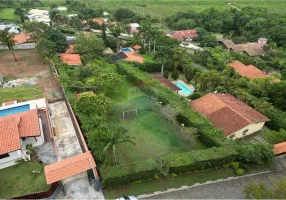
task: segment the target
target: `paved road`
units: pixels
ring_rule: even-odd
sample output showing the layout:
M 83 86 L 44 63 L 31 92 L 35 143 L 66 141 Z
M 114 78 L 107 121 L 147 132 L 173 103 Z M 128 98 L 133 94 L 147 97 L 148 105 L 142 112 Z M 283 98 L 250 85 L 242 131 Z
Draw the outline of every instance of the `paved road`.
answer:
M 273 179 L 280 179 L 286 175 L 286 155 L 276 158 L 275 164 L 277 171 L 267 172 L 253 175 L 249 175 L 215 182 L 191 186 L 184 188 L 175 189 L 172 191 L 168 191 L 156 194 L 144 195 L 138 196 L 138 199 L 241 199 L 245 198 L 243 191 L 246 185 L 250 183 L 257 182 L 265 182 L 268 186 L 272 186 Z

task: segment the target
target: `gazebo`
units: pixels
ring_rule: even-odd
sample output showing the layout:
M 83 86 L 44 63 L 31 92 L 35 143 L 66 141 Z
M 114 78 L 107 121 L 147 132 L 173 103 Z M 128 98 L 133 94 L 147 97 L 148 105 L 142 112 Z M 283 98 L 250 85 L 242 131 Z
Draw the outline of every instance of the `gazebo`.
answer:
M 137 54 L 139 51 L 142 47 L 140 45 L 136 45 L 134 46 L 133 47 L 133 48 L 136 52 Z

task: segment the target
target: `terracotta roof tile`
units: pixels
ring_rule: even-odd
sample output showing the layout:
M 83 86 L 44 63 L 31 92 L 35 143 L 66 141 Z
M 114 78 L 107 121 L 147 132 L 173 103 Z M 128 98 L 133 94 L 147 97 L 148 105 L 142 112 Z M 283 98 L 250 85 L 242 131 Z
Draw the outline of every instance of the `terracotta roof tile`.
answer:
M 38 113 L 36 109 L 34 109 L 29 111 L 28 111 L 17 114 L 14 115 L 16 116 L 11 115 L 11 117 L 21 117 L 19 127 L 19 133 L 20 137 L 27 137 L 36 136 L 40 136 L 41 132 L 40 131 L 40 127 Z
M 20 146 L 20 141 L 17 123 L 17 121 L 15 118 L 7 117 L 4 117 L 0 118 L 0 155 L 13 151 L 20 149 L 21 145 Z
M 80 55 L 78 54 L 70 54 L 62 53 L 60 54 L 61 60 L 62 62 L 69 65 L 82 65 L 81 58 L 80 60 Z
M 133 49 L 134 49 L 138 50 L 142 48 L 140 45 L 135 45 L 134 47 L 133 45 Z
M 93 19 L 92 18 L 93 22 L 97 22 L 100 26 L 101 25 L 105 23 L 105 20 L 101 18 L 94 18 Z
M 15 100 L 10 101 L 4 102 L 3 101 L 3 106 L 5 106 L 15 104 Z M 17 101 L 16 100 L 16 102 L 17 102 Z
M 269 119 L 243 102 L 239 100 L 235 97 L 229 94 L 218 94 L 210 93 L 196 100 L 190 102 L 191 106 L 197 111 L 208 118 L 215 126 L 224 130 L 225 135 L 229 135 L 252 123 L 256 123 L 269 121 Z
M 134 52 L 124 52 L 127 57 L 127 58 L 124 59 L 124 60 L 133 62 L 134 61 L 141 63 L 144 63 L 144 58 L 138 54 Z
M 249 79 L 261 78 L 265 78 L 270 76 L 256 67 L 252 65 L 249 65 L 247 66 L 242 63 L 238 61 L 233 61 L 235 62 L 228 63 L 228 67 L 229 66 L 235 69 L 235 71 L 239 73 L 241 76 L 251 78 Z
M 218 41 L 222 43 L 228 48 L 231 48 L 232 46 L 236 46 L 235 45 L 232 40 L 224 39 Z
M 174 91 L 178 91 L 182 89 L 180 88 L 173 83 L 172 82 L 161 75 L 151 75 L 153 78 L 160 82 L 160 84 L 166 87 L 168 87 L 174 90 Z
M 244 44 L 238 44 L 230 47 L 233 51 L 238 52 L 245 52 L 250 56 L 259 56 L 264 54 L 265 53 L 262 46 L 260 44 L 256 43 L 246 43 Z
M 83 95 L 86 94 L 94 94 L 94 92 L 93 91 L 90 91 L 86 92 L 80 93 L 73 95 L 77 98 L 78 98 Z
M 194 29 L 190 29 L 192 30 L 183 30 L 172 32 L 166 35 L 169 35 L 171 38 L 176 39 L 180 41 L 182 41 L 186 38 L 193 37 L 197 37 L 198 35 L 196 30 Z
M 282 143 L 275 144 L 273 150 L 274 154 L 277 155 L 283 153 L 285 153 L 286 151 L 286 142 L 282 142 Z
M 85 152 L 87 153 L 80 154 L 54 163 L 49 165 L 45 166 L 44 170 L 47 184 L 50 184 L 64 179 L 69 177 L 96 167 L 95 161 L 94 161 L 93 157 L 90 152 Z
M 28 42 L 28 40 L 32 39 L 31 38 L 30 34 L 27 34 L 23 32 L 20 33 L 14 36 L 14 40 L 16 44 L 22 44 Z

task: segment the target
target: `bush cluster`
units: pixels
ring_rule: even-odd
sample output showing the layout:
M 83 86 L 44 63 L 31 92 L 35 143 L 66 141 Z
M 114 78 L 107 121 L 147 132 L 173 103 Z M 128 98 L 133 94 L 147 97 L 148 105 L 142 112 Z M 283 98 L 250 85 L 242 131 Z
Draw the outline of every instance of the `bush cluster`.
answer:
M 103 166 L 100 171 L 102 178 L 102 183 L 105 188 L 111 188 L 124 185 L 127 185 L 131 183 L 146 180 L 153 179 L 158 176 L 159 172 L 156 162 L 154 160 L 150 159 L 150 160 L 141 161 L 132 163 L 127 165 Z
M 162 158 L 162 160 L 169 168 L 169 173 L 181 174 L 189 172 L 210 169 L 216 169 L 223 166 L 227 165 L 235 160 L 236 156 L 236 152 L 234 150 L 226 148 L 221 147 L 219 148 L 215 147 L 204 150 L 200 150 L 179 154 L 173 154 Z

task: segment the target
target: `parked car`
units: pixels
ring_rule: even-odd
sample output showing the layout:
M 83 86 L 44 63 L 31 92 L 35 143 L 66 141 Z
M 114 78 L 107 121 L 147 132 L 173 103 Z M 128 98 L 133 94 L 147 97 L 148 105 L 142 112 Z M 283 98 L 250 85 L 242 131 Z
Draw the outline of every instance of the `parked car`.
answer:
M 134 196 L 124 196 L 122 197 L 121 197 L 115 200 L 136 200 L 138 199 Z

